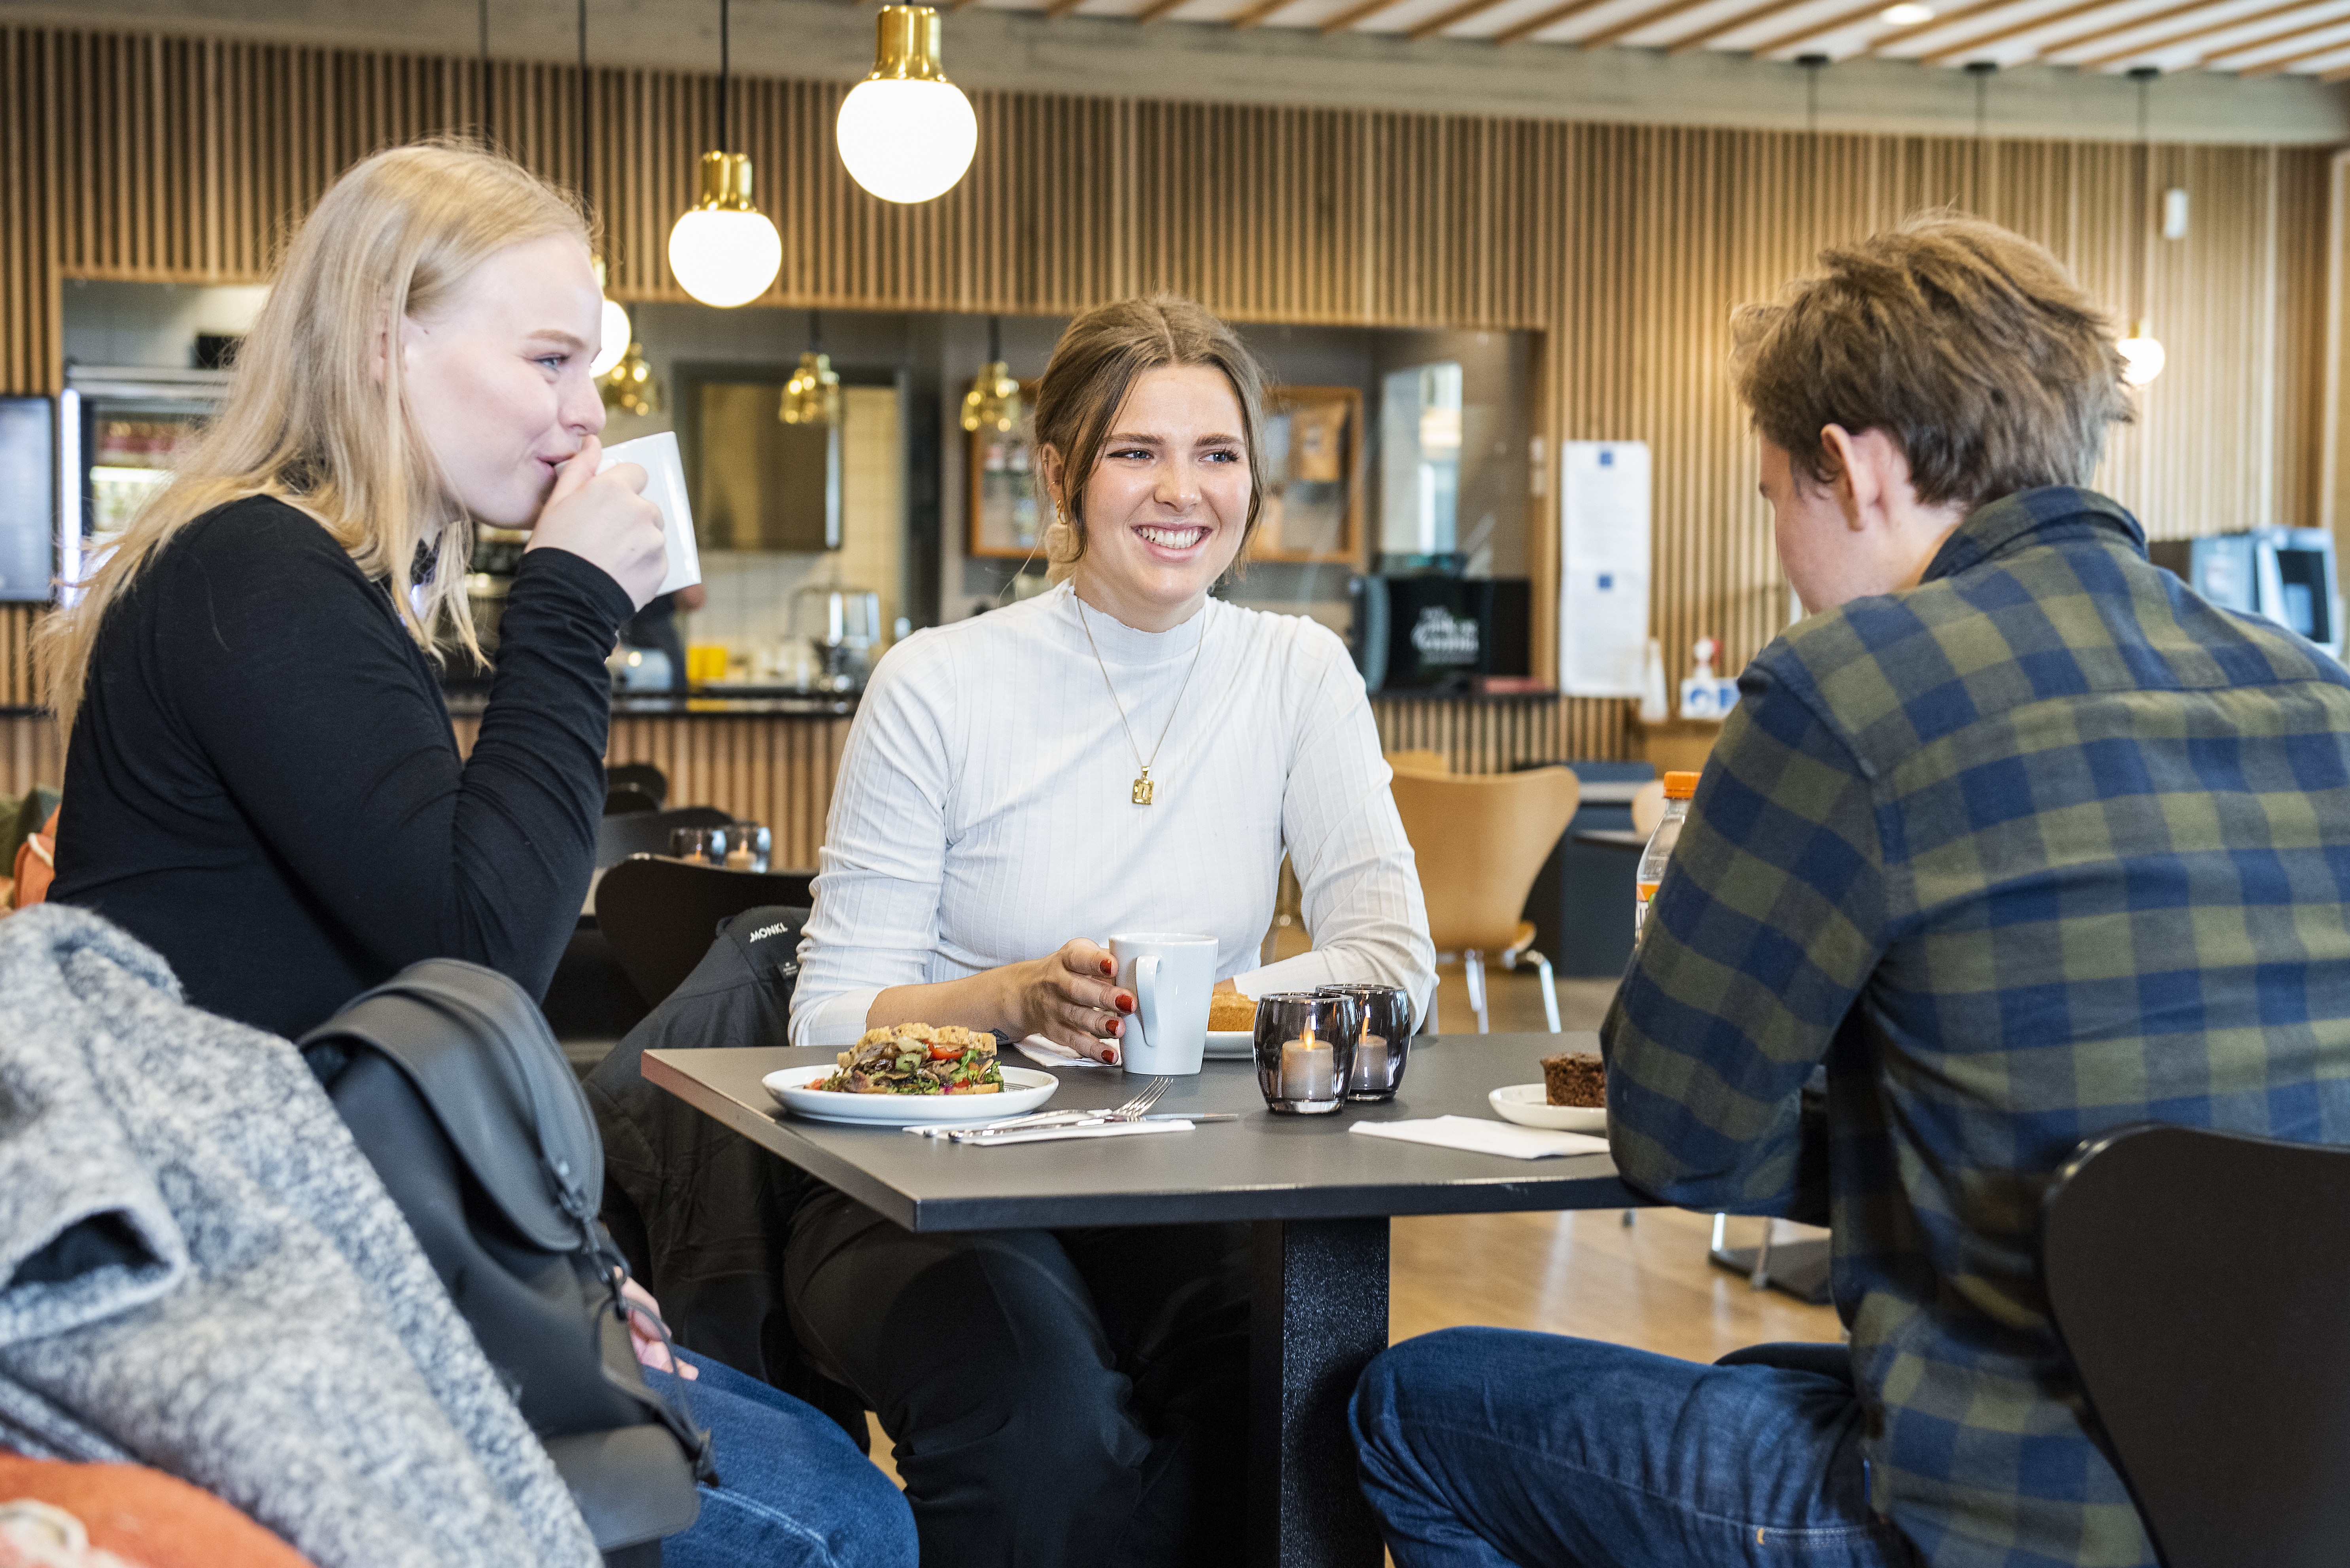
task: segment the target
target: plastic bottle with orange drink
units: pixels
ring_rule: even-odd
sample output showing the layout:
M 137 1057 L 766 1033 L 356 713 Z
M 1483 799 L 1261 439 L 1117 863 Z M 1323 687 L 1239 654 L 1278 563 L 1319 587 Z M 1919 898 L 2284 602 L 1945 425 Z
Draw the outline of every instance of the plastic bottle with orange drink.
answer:
M 1650 903 L 1659 888 L 1687 817 L 1690 805 L 1701 775 L 1696 772 L 1668 772 L 1663 775 L 1666 812 L 1646 846 L 1636 874 L 1636 940 L 1644 922 Z

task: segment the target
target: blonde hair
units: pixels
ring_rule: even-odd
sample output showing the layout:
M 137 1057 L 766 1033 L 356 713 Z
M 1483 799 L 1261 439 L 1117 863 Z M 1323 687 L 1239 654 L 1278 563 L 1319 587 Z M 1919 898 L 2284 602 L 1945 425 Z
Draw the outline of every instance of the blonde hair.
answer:
M 1243 560 L 1260 521 L 1264 486 L 1262 462 L 1266 379 L 1263 368 L 1229 326 L 1190 298 L 1163 294 L 1106 304 L 1076 317 L 1057 343 L 1035 397 L 1035 437 L 1037 446 L 1052 446 L 1060 456 L 1063 495 L 1043 543 L 1054 581 L 1067 576 L 1085 552 L 1087 541 L 1083 495 L 1116 416 L 1136 381 L 1149 370 L 1199 366 L 1218 369 L 1230 383 L 1242 410 L 1252 489 L 1237 563 Z
M 345 171 L 291 239 L 262 309 L 236 355 L 225 406 L 163 486 L 114 540 L 102 542 L 103 560 L 80 584 L 80 602 L 48 618 L 38 640 L 44 696 L 69 738 L 103 621 L 141 572 L 183 527 L 224 504 L 255 495 L 276 496 L 316 518 L 370 579 L 390 578 L 393 607 L 412 639 L 433 658 L 432 627 L 443 614 L 468 651 L 480 652 L 462 582 L 472 547 L 472 520 L 452 494 L 409 407 L 398 345 L 399 322 L 444 308 L 479 265 L 506 246 L 556 234 L 592 243 L 590 225 L 575 199 L 507 159 L 472 142 L 444 139 L 379 151 Z M 423 555 L 432 572 L 421 597 L 407 591 Z
M 1786 451 L 1798 471 L 1817 483 L 1835 478 L 1835 460 L 1820 436 L 1825 425 L 1884 430 L 1901 444 L 1921 503 L 1978 504 L 2031 487 L 2089 483 L 2110 425 L 2132 420 L 2112 322 L 2046 248 L 1989 222 L 1936 211 L 1856 243 L 1823 251 L 1820 273 L 1790 283 L 1776 304 L 1745 306 L 1733 316 L 1733 378 L 1762 436 Z

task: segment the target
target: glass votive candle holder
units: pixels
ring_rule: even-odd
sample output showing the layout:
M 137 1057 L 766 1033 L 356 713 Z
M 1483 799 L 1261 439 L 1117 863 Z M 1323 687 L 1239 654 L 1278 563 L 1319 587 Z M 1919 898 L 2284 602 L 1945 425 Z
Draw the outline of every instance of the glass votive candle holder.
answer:
M 1364 1012 L 1360 1000 L 1350 994 L 1324 995 L 1307 992 L 1270 993 L 1258 1001 L 1253 1050 L 1261 1090 L 1271 1111 L 1286 1114 L 1327 1114 L 1342 1107 L 1350 1081 Z
M 676 827 L 671 830 L 669 839 L 670 854 L 673 857 L 723 867 L 733 846 L 733 828 L 728 826 Z
M 725 830 L 729 835 L 724 863 L 732 868 L 763 872 L 769 870 L 772 847 L 772 831 L 764 825 L 752 822 L 739 822 Z
M 1347 1098 L 1357 1101 L 1387 1101 L 1394 1098 L 1406 1067 L 1414 1012 L 1408 992 L 1401 988 L 1371 982 L 1343 982 L 1316 988 L 1316 995 L 1354 995 L 1363 1005 L 1363 1018 L 1350 1076 Z

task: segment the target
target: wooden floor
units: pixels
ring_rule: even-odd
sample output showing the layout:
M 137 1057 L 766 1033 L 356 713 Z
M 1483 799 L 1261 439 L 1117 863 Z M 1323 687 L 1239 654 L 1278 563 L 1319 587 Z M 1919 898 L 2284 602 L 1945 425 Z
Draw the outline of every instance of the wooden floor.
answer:
M 1654 1209 L 1638 1210 L 1628 1228 L 1618 1211 L 1482 1215 L 1397 1219 L 1391 1230 L 1390 1342 L 1455 1325 L 1482 1324 L 1539 1330 L 1608 1341 L 1708 1362 L 1742 1345 L 1775 1340 L 1833 1341 L 1842 1334 L 1832 1308 L 1807 1306 L 1777 1291 L 1753 1292 L 1743 1277 L 1708 1262 L 1711 1216 Z M 1529 971 L 1489 975 L 1489 1009 L 1495 1032 L 1540 1031 L 1545 1027 L 1537 978 Z M 1560 981 L 1561 1025 L 1567 1031 L 1596 1029 L 1614 988 L 1613 981 Z M 1474 1018 L 1458 965 L 1440 971 L 1439 1013 L 1448 1032 L 1473 1031 Z M 1728 1241 L 1733 1246 L 1754 1245 L 1765 1220 L 1732 1220 Z M 888 1444 L 876 1428 L 873 1454 L 888 1470 Z M 1779 1239 L 1816 1232 L 1782 1224 Z

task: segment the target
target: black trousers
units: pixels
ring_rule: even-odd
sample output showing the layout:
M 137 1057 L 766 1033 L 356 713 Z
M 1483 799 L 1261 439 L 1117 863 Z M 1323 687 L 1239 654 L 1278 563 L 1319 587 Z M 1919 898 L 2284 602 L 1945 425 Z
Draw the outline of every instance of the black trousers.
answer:
M 1240 1224 L 915 1234 L 827 1189 L 800 1205 L 785 1260 L 792 1324 L 802 1349 L 819 1368 L 862 1397 L 893 1440 L 893 1455 L 917 1521 L 925 1568 L 1105 1568 L 1111 1564 L 1232 1564 L 1241 1551 L 1246 1481 L 1250 1230 Z

